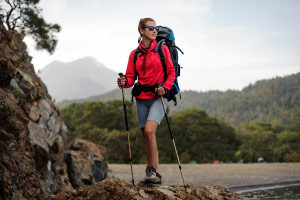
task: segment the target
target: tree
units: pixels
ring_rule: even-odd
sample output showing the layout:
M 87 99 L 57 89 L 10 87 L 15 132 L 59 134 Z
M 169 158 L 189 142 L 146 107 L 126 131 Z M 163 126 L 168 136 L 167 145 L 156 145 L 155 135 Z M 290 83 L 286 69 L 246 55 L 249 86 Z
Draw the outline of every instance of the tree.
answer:
M 55 33 L 60 32 L 61 28 L 58 24 L 54 24 L 46 23 L 44 19 L 41 14 L 42 9 L 37 6 L 40 0 L 2 0 L 0 8 L 0 20 L 8 30 L 14 30 L 18 29 L 22 34 L 30 36 L 33 38 L 36 44 L 36 50 L 46 50 L 52 55 L 57 45 L 57 39 Z
M 284 131 L 277 135 L 277 136 L 280 146 L 277 150 L 277 152 L 282 153 L 280 154 L 284 156 L 284 161 L 289 162 L 299 162 L 300 160 L 300 131 L 292 131 L 286 130 L 288 131 Z
M 237 135 L 241 143 L 240 150 L 240 157 L 246 162 L 256 162 L 258 157 L 263 157 L 266 161 L 270 162 L 274 161 L 275 156 L 274 155 L 274 150 L 278 144 L 277 139 L 271 124 L 266 123 L 262 122 L 255 121 L 248 125 L 242 125 L 237 128 Z
M 220 121 L 215 118 L 208 116 L 205 111 L 194 108 L 182 111 L 170 117 L 171 128 L 175 139 L 180 159 L 182 157 L 182 162 L 187 163 L 195 160 L 198 163 L 210 163 L 217 159 L 217 160 L 228 161 L 233 161 L 235 157 L 235 153 L 238 148 L 238 142 L 235 137 L 235 132 L 233 128 L 223 122 Z M 157 137 L 160 157 L 162 162 L 168 163 L 172 162 L 176 162 L 173 146 L 172 146 L 166 123 L 163 121 L 160 128 L 158 130 Z

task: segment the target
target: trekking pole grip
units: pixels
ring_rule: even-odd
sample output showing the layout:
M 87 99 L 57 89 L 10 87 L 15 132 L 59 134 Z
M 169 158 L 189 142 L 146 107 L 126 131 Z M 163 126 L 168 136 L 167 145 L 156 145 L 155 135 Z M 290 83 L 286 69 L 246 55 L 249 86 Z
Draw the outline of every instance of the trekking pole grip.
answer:
M 124 90 L 124 86 L 121 86 L 122 91 L 123 103 L 125 103 L 125 97 Z M 121 71 L 118 75 L 121 77 L 124 77 L 125 76 Z

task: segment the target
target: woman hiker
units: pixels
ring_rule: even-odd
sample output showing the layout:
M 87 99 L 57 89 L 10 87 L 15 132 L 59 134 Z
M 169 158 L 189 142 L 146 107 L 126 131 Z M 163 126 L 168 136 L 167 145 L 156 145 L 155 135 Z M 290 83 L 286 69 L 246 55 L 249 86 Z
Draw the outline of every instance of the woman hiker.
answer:
M 161 184 L 161 180 L 162 178 L 159 172 L 159 158 L 156 139 L 156 131 L 164 115 L 164 111 L 162 105 L 160 96 L 167 95 L 173 84 L 175 77 L 175 70 L 173 66 L 169 50 L 167 46 L 163 45 L 163 51 L 165 58 L 167 79 L 164 78 L 165 72 L 161 61 L 158 52 L 154 51 L 157 45 L 156 36 L 157 38 L 157 31 L 156 22 L 150 18 L 143 18 L 139 20 L 138 29 L 141 41 L 139 43 L 140 52 L 137 56 L 136 62 L 134 63 L 135 50 L 132 51 L 130 55 L 125 76 L 122 76 L 117 79 L 118 86 L 128 88 L 133 86 L 137 76 L 138 78 L 138 82 L 134 87 L 135 94 L 137 111 L 140 128 L 145 139 L 145 145 L 147 157 L 147 161 L 146 174 L 144 182 L 147 183 Z M 165 105 L 167 105 L 167 99 L 163 97 Z

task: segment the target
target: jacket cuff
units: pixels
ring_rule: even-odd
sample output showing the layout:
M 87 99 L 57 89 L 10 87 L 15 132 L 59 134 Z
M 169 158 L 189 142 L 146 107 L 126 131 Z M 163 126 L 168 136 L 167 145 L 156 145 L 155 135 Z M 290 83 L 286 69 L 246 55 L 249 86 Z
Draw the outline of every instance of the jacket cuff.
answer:
M 167 89 L 168 88 L 163 87 L 165 91 L 166 95 L 167 94 L 171 91 Z
M 127 77 L 128 76 L 124 75 L 125 79 L 125 87 L 127 87 L 128 81 Z
M 163 96 L 167 99 L 169 100 L 170 98 L 170 90 L 166 89 L 168 88 L 163 87 L 165 91 L 165 94 Z

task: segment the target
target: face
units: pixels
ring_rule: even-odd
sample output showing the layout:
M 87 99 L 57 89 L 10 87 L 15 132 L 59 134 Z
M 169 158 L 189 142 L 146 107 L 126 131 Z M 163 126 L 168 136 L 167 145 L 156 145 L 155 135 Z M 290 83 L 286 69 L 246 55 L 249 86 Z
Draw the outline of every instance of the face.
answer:
M 156 23 L 152 21 L 148 21 L 146 24 L 146 26 L 147 28 L 141 29 L 141 32 L 144 39 L 155 40 L 157 36 L 157 30 L 155 29 L 151 30 L 153 31 L 149 30 L 148 26 L 149 28 L 149 26 L 156 27 Z

